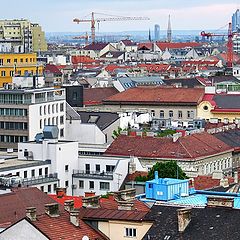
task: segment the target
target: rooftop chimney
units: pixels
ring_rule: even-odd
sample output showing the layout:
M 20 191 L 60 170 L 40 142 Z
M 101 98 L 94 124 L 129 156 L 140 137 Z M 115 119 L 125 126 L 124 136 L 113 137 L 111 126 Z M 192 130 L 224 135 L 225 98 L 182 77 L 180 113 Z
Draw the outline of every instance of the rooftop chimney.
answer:
M 36 211 L 36 207 L 30 207 L 26 208 L 26 217 L 31 221 L 36 221 L 37 219 Z
M 118 205 L 118 210 L 134 210 L 134 202 L 132 201 L 117 201 Z
M 157 182 L 159 178 L 158 175 L 158 171 L 155 171 L 154 173 L 155 179 Z
M 135 199 L 136 191 L 135 187 L 130 189 L 123 190 L 116 192 L 117 197 L 121 202 L 121 200 L 125 200 L 126 201 Z
M 74 210 L 74 200 L 66 200 L 64 203 L 64 209 L 69 212 L 72 212 L 70 211 Z
M 207 198 L 207 206 L 210 207 L 222 207 L 233 208 L 234 203 L 234 199 L 233 198 L 229 198 L 219 197 L 210 196 L 208 197 Z
M 177 210 L 178 224 L 178 231 L 180 232 L 184 232 L 184 231 L 190 222 L 191 220 L 191 208 L 185 208 L 183 209 L 179 209 Z
M 59 215 L 59 207 L 58 203 L 52 203 L 48 204 L 45 204 L 45 213 L 51 217 L 58 217 Z
M 99 201 L 100 197 L 101 196 L 92 196 L 90 197 L 83 197 L 82 200 L 82 206 L 86 208 L 89 207 L 96 208 L 100 207 Z
M 66 188 L 62 188 L 58 187 L 57 189 L 56 187 L 56 192 L 57 198 L 61 198 L 65 196 L 66 194 Z
M 85 197 L 90 197 L 95 196 L 95 192 L 85 192 Z
M 78 210 L 74 210 L 70 212 L 70 221 L 74 226 L 79 227 L 80 223 L 79 225 L 79 211 Z

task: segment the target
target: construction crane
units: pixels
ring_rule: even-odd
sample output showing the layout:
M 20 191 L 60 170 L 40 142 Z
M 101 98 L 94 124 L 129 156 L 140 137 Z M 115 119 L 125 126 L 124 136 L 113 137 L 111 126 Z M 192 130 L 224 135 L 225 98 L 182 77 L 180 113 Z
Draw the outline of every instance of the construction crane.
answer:
M 230 71 L 232 69 L 233 65 L 233 38 L 236 34 L 237 35 L 239 34 L 235 32 L 232 32 L 232 23 L 229 23 L 228 26 L 228 33 L 226 34 L 220 34 L 207 32 L 203 31 L 201 32 L 201 36 L 209 38 L 216 36 L 222 36 L 222 37 L 226 36 L 228 37 L 227 48 L 227 67 Z
M 91 19 L 82 19 L 74 18 L 73 21 L 74 22 L 78 24 L 81 23 L 86 23 L 90 22 L 91 24 L 91 37 L 93 44 L 95 41 L 96 36 L 95 33 L 95 24 L 98 23 L 108 21 L 126 21 L 143 20 L 151 20 L 147 17 L 130 17 L 114 16 L 103 18 L 95 18 L 95 12 L 92 12 L 91 15 Z
M 90 37 L 86 31 L 86 34 L 81 36 L 76 36 L 72 38 L 75 39 L 85 39 L 85 45 L 88 45 L 88 41 L 90 38 Z

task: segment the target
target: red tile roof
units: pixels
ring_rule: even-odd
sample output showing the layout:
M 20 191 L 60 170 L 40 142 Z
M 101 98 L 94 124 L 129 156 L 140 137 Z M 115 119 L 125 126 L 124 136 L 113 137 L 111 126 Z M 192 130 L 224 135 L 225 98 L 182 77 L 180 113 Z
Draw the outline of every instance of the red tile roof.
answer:
M 152 42 L 149 42 L 145 43 L 140 43 L 138 44 L 138 48 L 139 50 L 144 49 L 152 50 L 154 45 L 153 44 Z
M 42 214 L 45 212 L 44 208 L 44 204 L 50 203 L 54 203 L 55 201 L 47 195 L 38 189 L 36 188 L 18 188 L 20 189 L 15 189 L 14 192 L 9 193 L 5 194 L 0 194 L 0 224 L 8 223 L 8 225 L 12 224 L 25 217 L 26 208 L 29 207 L 36 207 L 37 211 L 37 214 Z
M 149 72 L 165 72 L 170 69 L 171 65 L 167 64 L 140 64 L 136 67 L 143 68 L 144 68 Z
M 130 69 L 134 67 L 128 66 L 123 66 L 110 64 L 106 66 L 105 69 L 107 71 L 111 73 L 115 71 L 117 69 Z
M 99 51 L 105 48 L 108 44 L 109 43 L 93 43 L 89 45 L 88 45 L 83 48 L 84 50 L 88 50 Z
M 95 60 L 87 56 L 72 56 L 72 57 L 71 59 L 73 64 L 84 63 L 94 63 L 95 61 Z
M 193 66 L 215 66 L 219 63 L 219 59 L 215 60 L 211 59 L 212 60 L 188 60 L 182 61 L 181 65 L 184 66 L 184 65 Z
M 136 46 L 136 43 L 131 40 L 125 39 L 127 40 L 123 40 L 120 42 L 123 42 L 125 46 Z
M 62 211 L 59 217 L 51 217 L 45 214 L 41 215 L 42 216 L 37 216 L 37 221 L 31 222 L 34 226 L 35 226 L 49 238 L 49 239 L 54 240 L 64 239 L 65 240 L 81 240 L 84 236 L 88 236 L 90 240 L 94 240 L 96 239 L 100 240 L 109 239 L 96 230 L 95 230 L 88 225 L 82 220 L 80 218 L 79 224 L 81 225 L 78 227 L 74 226 L 70 221 L 70 217 L 68 212 L 64 211 Z
M 95 105 L 102 104 L 103 99 L 110 97 L 118 93 L 118 92 L 115 88 L 111 87 L 107 87 L 105 88 L 87 88 L 83 90 L 83 104 L 86 105 Z
M 47 64 L 44 71 L 47 72 L 55 74 L 62 75 L 61 71 L 59 69 L 56 65 L 51 64 Z
M 170 138 L 164 137 L 165 138 L 151 137 L 143 137 L 135 136 L 137 137 L 121 135 L 116 139 L 114 141 L 105 152 L 105 155 L 130 156 L 130 155 L 145 158 L 172 159 L 176 159 L 193 160 L 204 157 L 231 151 L 234 149 L 207 132 L 202 133 L 196 134 L 179 138 L 179 140 L 175 142 Z
M 202 44 L 201 43 L 193 42 L 174 42 L 176 43 L 172 42 L 171 43 L 167 42 L 156 42 L 156 45 L 163 51 L 165 51 L 167 49 L 178 49 L 185 48 L 189 47 L 190 48 L 202 46 Z
M 184 88 L 162 87 L 156 86 L 158 87 L 138 87 L 129 89 L 123 92 L 117 94 L 104 100 L 104 103 L 109 104 L 119 103 L 124 104 L 140 103 L 143 104 L 166 104 L 170 103 L 183 104 L 193 104 L 195 105 L 199 103 L 204 95 L 204 89 L 200 88 Z
M 78 208 L 82 207 L 82 197 L 74 196 L 67 196 L 59 197 L 55 194 L 49 194 L 50 197 L 57 202 L 63 206 L 64 206 L 64 202 L 67 200 L 74 200 L 74 208 Z

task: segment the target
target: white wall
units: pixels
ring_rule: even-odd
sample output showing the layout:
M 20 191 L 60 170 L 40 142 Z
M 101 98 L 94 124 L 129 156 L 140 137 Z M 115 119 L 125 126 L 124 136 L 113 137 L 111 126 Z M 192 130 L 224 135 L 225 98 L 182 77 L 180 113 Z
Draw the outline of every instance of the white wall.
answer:
M 66 139 L 73 141 L 78 141 L 79 143 L 94 144 L 104 144 L 105 142 L 105 136 L 103 132 L 94 124 L 83 124 L 78 120 L 71 120 L 73 121 L 67 120 L 66 123 Z
M 48 238 L 43 235 L 43 234 L 27 221 L 27 220 L 24 219 L 22 220 L 11 227 L 0 234 L 0 240 L 24 240 L 28 239 L 35 240 L 48 240 Z
M 26 88 L 31 87 L 33 87 L 33 77 L 12 77 L 12 80 L 13 84 L 17 86 L 18 87 Z M 44 82 L 44 77 L 38 77 L 37 87 L 44 87 L 45 81 Z

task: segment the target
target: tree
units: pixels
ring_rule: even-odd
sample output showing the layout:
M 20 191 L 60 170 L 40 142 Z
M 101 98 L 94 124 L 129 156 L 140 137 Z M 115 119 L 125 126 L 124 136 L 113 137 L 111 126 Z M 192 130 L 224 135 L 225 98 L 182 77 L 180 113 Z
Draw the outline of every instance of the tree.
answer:
M 158 162 L 152 167 L 147 176 L 137 176 L 135 179 L 135 181 L 142 182 L 146 182 L 146 181 L 154 179 L 155 171 L 158 171 L 158 174 L 159 178 L 168 178 L 183 179 L 187 179 L 187 176 L 183 170 L 178 166 L 176 161 L 169 161 L 165 162 Z
M 150 180 L 154 179 L 154 172 L 158 170 L 158 174 L 159 178 L 173 178 L 182 179 L 186 179 L 187 177 L 184 171 L 178 166 L 176 161 L 169 161 L 165 162 L 157 162 L 148 173 L 148 180 Z
M 121 134 L 122 128 L 118 127 L 118 129 L 113 131 L 112 138 L 115 139 Z

